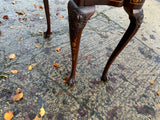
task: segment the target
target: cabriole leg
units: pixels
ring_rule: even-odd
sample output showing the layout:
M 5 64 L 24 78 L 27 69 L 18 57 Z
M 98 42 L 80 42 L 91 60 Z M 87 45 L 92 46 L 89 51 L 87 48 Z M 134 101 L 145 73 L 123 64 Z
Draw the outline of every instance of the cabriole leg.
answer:
M 50 18 L 49 5 L 48 0 L 43 0 L 45 11 L 47 22 L 47 30 L 48 31 L 44 32 L 44 37 L 46 38 L 50 37 L 51 31 Z
M 125 10 L 129 16 L 130 22 L 130 24 L 127 30 L 122 38 L 116 48 L 113 52 L 108 61 L 106 65 L 102 75 L 101 80 L 105 82 L 107 81 L 107 74 L 110 67 L 112 63 L 119 54 L 131 39 L 136 33 L 140 26 L 142 22 L 144 16 L 143 13 L 143 9 L 136 9 L 134 10 L 130 8 L 126 7 L 124 7 Z
M 75 74 L 77 62 L 78 56 L 79 46 L 82 32 L 89 18 L 93 15 L 95 11 L 95 7 L 93 6 L 83 7 L 85 6 L 78 7 L 76 3 L 72 0 L 70 0 L 68 4 L 68 8 L 69 22 L 70 41 L 71 46 L 72 58 L 72 69 L 70 77 L 67 81 L 67 83 L 69 86 L 73 86 L 75 81 Z

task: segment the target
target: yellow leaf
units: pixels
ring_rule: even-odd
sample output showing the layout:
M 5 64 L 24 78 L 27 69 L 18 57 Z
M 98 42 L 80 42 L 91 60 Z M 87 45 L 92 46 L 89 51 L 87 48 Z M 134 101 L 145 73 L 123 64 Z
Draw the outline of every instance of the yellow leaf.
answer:
M 12 29 L 15 27 L 11 26 L 9 27 Z
M 28 70 L 32 70 L 33 68 L 32 64 L 31 66 L 30 64 L 28 67 Z
M 40 109 L 40 113 L 39 113 L 42 118 L 45 114 L 45 109 L 43 107 Z
M 37 115 L 33 120 L 42 120 L 42 116 L 40 119 Z
M 13 113 L 11 111 L 7 111 L 4 115 L 4 120 L 12 120 L 13 117 Z
M 18 73 L 18 70 L 11 70 L 11 73 L 16 74 Z
M 154 81 L 150 81 L 150 84 L 153 85 L 154 83 Z
M 158 104 L 157 105 L 160 109 L 160 104 Z
M 39 17 L 40 20 L 41 18 L 41 20 L 45 18 L 43 17 Z
M 9 59 L 14 59 L 16 56 L 14 53 L 9 55 Z
M 36 48 L 39 48 L 39 45 L 36 45 Z
M 40 31 L 39 29 L 39 33 L 42 33 L 41 29 Z
M 13 101 L 18 101 L 22 99 L 23 97 L 23 93 L 18 93 L 20 94 L 15 94 L 17 95 L 13 96 Z

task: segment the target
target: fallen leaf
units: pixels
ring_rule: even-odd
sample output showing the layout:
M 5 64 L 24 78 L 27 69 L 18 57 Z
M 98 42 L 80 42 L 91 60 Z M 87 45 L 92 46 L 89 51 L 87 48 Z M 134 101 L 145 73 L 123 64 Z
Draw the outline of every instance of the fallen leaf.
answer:
M 12 1 L 12 4 L 16 4 L 16 1 Z
M 157 93 L 158 96 L 160 96 L 160 93 Z
M 3 19 L 8 20 L 9 19 L 8 15 L 4 15 L 3 18 Z
M 45 18 L 43 17 L 39 17 L 40 20 L 43 20 Z
M 20 93 L 25 92 L 20 88 L 19 88 L 15 91 L 15 95 Z
M 69 80 L 70 75 L 68 75 L 64 78 L 63 82 L 66 83 L 67 83 L 68 78 Z
M 21 27 L 22 26 L 18 26 L 16 27 L 20 29 Z
M 34 7 L 37 7 L 36 3 L 35 5 L 34 3 Z
M 11 111 L 7 111 L 4 115 L 4 120 L 12 120 L 13 117 L 13 113 Z
M 4 78 L 8 78 L 8 76 L 4 75 L 0 75 L 0 77 Z
M 13 95 L 13 101 L 18 101 L 22 99 L 23 97 L 23 92 L 22 92 L 18 94 L 17 93 L 14 97 Z
M 22 23 L 23 23 L 23 20 L 19 21 Z
M 60 66 L 55 62 L 54 61 L 53 66 L 59 68 Z
M 1 24 L 2 24 L 1 20 L 0 23 Z
M 11 70 L 12 75 L 13 74 L 17 74 L 18 72 L 18 70 Z
M 23 37 L 19 37 L 19 40 L 23 40 Z
M 30 64 L 28 67 L 28 70 L 32 70 L 33 68 L 32 64 L 31 66 Z
M 55 51 L 59 52 L 61 49 L 61 47 L 59 47 L 55 49 L 57 50 Z
M 2 33 L 0 30 L 0 35 L 1 37 Z
M 41 29 L 40 31 L 39 29 L 39 33 L 42 33 Z
M 153 85 L 154 83 L 154 81 L 150 81 L 150 84 Z
M 11 26 L 9 27 L 12 29 L 15 27 Z
M 21 10 L 20 10 L 15 12 L 19 15 L 24 15 L 26 13 Z
M 45 114 L 45 109 L 43 107 L 40 109 L 40 113 L 39 113 L 42 118 Z
M 57 17 L 59 14 L 60 13 L 56 13 Z
M 123 32 L 125 31 L 120 31 L 121 34 L 125 33 Z
M 61 91 L 60 90 L 58 94 L 61 95 L 64 93 Z
M 36 45 L 36 48 L 39 48 L 39 45 Z
M 33 120 L 42 120 L 42 117 L 39 118 L 37 115 Z
M 14 59 L 16 56 L 14 53 L 9 55 L 9 59 Z
M 160 109 L 160 104 L 158 104 L 157 105 Z
M 87 60 L 91 60 L 91 59 L 87 54 L 86 58 Z
M 64 18 L 64 16 L 62 15 L 60 15 L 60 18 Z
M 43 10 L 43 6 L 40 5 L 39 8 L 40 11 Z

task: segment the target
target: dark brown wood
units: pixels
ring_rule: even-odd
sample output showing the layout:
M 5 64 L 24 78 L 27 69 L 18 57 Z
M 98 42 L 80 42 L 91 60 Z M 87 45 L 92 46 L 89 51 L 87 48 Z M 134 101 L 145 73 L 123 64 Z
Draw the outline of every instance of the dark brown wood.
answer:
M 72 54 L 72 67 L 71 74 L 67 82 L 69 86 L 73 86 L 75 81 L 75 76 L 77 63 L 79 47 L 80 43 L 81 35 L 84 28 L 89 18 L 94 14 L 95 10 L 95 5 L 109 5 L 117 7 L 119 7 L 123 6 L 125 10 L 129 16 L 130 22 L 130 24 L 124 35 L 115 49 L 109 59 L 106 65 L 102 75 L 101 80 L 105 82 L 107 81 L 107 74 L 110 67 L 112 63 L 123 49 L 136 33 L 138 30 L 142 22 L 143 18 L 143 12 L 142 7 L 145 1 L 146 0 L 70 0 L 68 4 L 69 25 L 70 39 L 71 48 Z M 48 0 L 43 0 L 44 4 L 46 17 L 47 21 L 47 30 L 48 31 L 44 32 L 44 37 L 46 38 L 50 36 L 51 32 L 50 20 L 49 5 Z
M 44 37 L 46 38 L 50 37 L 51 31 L 50 17 L 49 6 L 48 0 L 43 0 L 45 11 L 47 22 L 47 30 L 48 31 L 44 32 Z
M 126 11 L 129 16 L 130 22 L 130 24 L 127 30 L 122 38 L 114 51 L 108 61 L 106 65 L 102 75 L 101 80 L 105 82 L 107 81 L 107 74 L 110 67 L 112 63 L 119 54 L 123 49 L 136 33 L 138 30 L 142 22 L 143 18 L 143 12 L 142 7 L 145 0 L 74 0 L 70 0 L 68 4 L 69 24 L 70 35 L 70 39 L 72 54 L 72 69 L 70 77 L 67 82 L 70 85 L 68 86 L 73 86 L 75 81 L 75 77 L 76 67 L 78 55 L 80 40 L 82 32 L 88 20 L 93 14 L 95 10 L 95 5 L 110 5 L 118 7 L 124 6 L 125 11 Z
M 72 71 L 70 77 L 67 82 L 70 85 L 68 86 L 73 86 L 73 85 L 75 81 L 75 74 L 77 62 L 79 47 L 80 40 L 82 31 L 86 24 L 89 18 L 93 15 L 95 11 L 95 7 L 94 6 L 90 6 L 83 8 L 82 9 L 78 7 L 75 3 L 76 2 L 70 1 L 69 0 L 68 6 L 69 22 L 70 41 L 72 54 Z

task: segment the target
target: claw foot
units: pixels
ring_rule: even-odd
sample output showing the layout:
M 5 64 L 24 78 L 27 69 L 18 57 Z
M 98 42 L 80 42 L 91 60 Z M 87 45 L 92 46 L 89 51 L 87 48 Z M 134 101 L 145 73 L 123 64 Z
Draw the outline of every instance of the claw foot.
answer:
M 101 77 L 101 81 L 106 82 L 108 82 L 110 78 L 108 77 Z
M 53 32 L 49 32 L 47 31 L 45 32 L 44 33 L 44 38 L 49 38 L 52 33 Z
M 71 78 L 71 76 L 67 81 L 66 83 L 71 87 L 73 87 L 75 82 L 75 78 Z
M 75 77 L 72 77 L 68 75 L 64 78 L 64 83 L 68 84 L 68 86 L 73 87 L 75 82 Z

